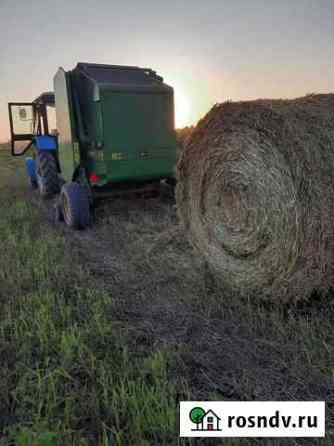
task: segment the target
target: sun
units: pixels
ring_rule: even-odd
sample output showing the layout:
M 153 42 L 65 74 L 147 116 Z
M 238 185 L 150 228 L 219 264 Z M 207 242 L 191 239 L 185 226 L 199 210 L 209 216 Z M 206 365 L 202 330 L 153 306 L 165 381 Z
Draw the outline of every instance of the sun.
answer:
M 184 94 L 183 92 L 177 89 L 176 91 L 175 89 L 175 120 L 176 128 L 182 128 L 188 125 L 189 125 L 190 117 L 190 103 L 188 99 Z

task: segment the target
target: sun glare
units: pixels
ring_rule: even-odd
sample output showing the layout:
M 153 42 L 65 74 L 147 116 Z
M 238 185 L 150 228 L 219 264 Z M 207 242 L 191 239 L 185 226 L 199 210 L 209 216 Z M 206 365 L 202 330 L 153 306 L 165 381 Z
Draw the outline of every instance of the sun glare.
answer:
M 190 103 L 188 98 L 181 92 L 177 89 L 175 89 L 175 120 L 176 128 L 182 128 L 190 124 Z

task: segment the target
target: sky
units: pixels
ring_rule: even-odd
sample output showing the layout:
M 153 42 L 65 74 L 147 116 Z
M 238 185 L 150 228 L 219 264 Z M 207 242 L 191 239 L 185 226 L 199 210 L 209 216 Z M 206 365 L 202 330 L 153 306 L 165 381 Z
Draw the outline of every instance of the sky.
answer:
M 197 123 L 215 103 L 227 100 L 243 100 L 259 98 L 289 98 L 311 93 L 334 92 L 334 0 L 131 0 L 0 0 L 0 141 L 9 140 L 9 128 L 7 103 L 11 101 L 31 101 L 42 92 L 53 90 L 53 76 L 60 65 L 66 70 L 74 68 L 77 62 L 105 63 L 149 67 L 157 71 L 175 90 L 176 124 L 178 128 Z

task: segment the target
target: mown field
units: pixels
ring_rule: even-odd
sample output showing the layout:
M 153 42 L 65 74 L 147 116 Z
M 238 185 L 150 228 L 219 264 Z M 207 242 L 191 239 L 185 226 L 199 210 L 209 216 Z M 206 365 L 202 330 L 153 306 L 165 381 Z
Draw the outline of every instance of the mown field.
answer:
M 0 345 L 1 368 L 0 373 L 0 428 L 6 434 L 1 441 L 1 445 L 13 437 L 22 445 L 85 444 L 151 444 L 156 441 L 169 444 L 175 439 L 176 411 L 176 388 L 167 378 L 167 365 L 168 351 L 158 350 L 140 355 L 128 350 L 127 339 L 130 335 L 125 323 L 117 322 L 112 295 L 96 288 L 95 284 L 75 254 L 68 256 L 64 237 L 58 234 L 42 220 L 38 209 L 34 209 L 12 177 L 17 171 L 21 171 L 21 163 L 9 161 L 1 151 L 1 194 L 0 241 L 2 253 L 0 263 L 0 298 L 1 302 Z
M 195 257 L 176 218 L 173 202 L 154 199 L 131 202 L 125 200 L 99 204 L 93 228 L 76 234 L 51 222 L 50 205 L 42 203 L 27 187 L 21 160 L 11 160 L 5 147 L 0 147 L 0 396 L 0 445 L 100 445 L 140 446 L 161 445 L 307 445 L 334 445 L 334 413 L 334 295 L 317 296 L 309 303 L 296 307 L 265 305 L 254 299 L 242 300 L 235 296 L 223 296 L 216 291 L 214 282 L 201 260 Z M 192 441 L 178 439 L 178 401 L 186 399 L 249 400 L 326 400 L 327 435 L 325 439 L 212 440 Z

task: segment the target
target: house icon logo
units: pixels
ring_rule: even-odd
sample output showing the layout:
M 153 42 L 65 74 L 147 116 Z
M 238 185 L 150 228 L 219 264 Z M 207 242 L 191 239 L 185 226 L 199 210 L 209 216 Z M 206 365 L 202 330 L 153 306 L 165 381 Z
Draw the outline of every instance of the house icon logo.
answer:
M 191 430 L 194 431 L 221 431 L 220 424 L 221 418 L 213 411 L 211 409 L 207 411 L 200 407 L 194 407 L 189 414 L 190 420 L 197 426 Z

